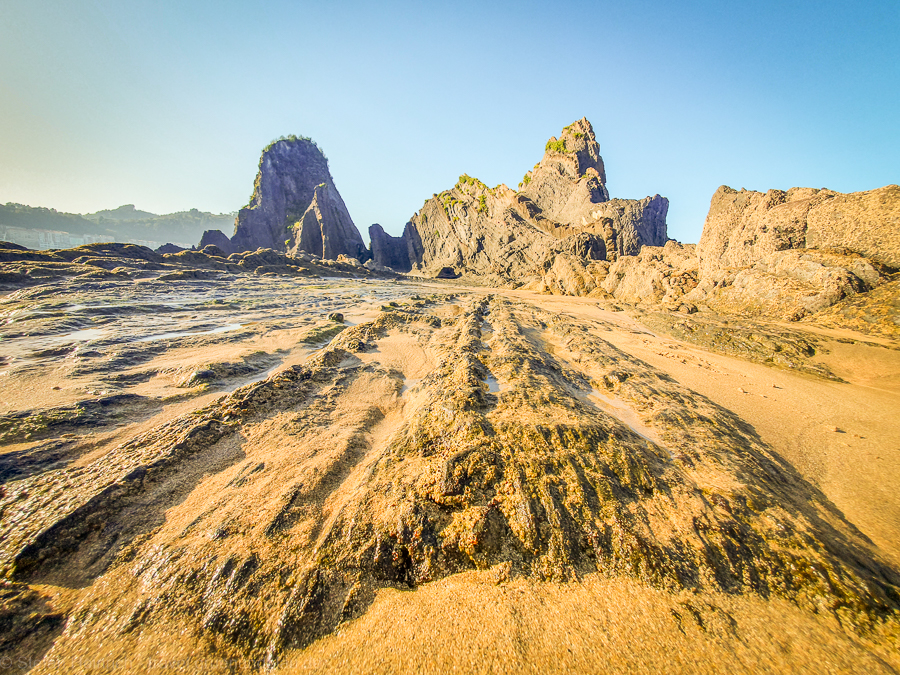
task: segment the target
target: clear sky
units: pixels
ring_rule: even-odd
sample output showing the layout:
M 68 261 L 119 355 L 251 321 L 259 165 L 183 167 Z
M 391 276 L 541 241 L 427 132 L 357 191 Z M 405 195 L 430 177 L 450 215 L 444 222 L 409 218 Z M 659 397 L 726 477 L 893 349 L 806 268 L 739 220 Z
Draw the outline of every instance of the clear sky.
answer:
M 261 147 L 281 134 L 311 135 L 328 156 L 334 180 L 363 236 L 374 221 L 395 235 L 430 195 L 452 186 L 461 172 L 513 187 L 542 155 L 546 139 L 584 115 L 595 126 L 613 197 L 637 198 L 658 193 L 670 198 L 669 235 L 685 242 L 697 242 L 712 193 L 720 184 L 759 190 L 806 186 L 856 192 L 900 181 L 900 1 L 845 2 L 616 1 L 612 2 L 339 2 L 143 0 L 0 0 L 0 200 L 85 213 L 129 203 L 158 214 L 195 207 L 212 212 L 235 211 L 249 200 Z

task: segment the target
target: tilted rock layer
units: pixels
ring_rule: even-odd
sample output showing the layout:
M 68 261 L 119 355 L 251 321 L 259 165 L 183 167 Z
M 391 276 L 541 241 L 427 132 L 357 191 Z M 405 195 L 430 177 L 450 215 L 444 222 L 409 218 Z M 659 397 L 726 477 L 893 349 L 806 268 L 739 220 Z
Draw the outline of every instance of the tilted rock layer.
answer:
M 609 199 L 605 170 L 592 126 L 585 118 L 566 127 L 558 138 L 548 141 L 543 159 L 525 176 L 518 192 L 504 185 L 492 188 L 465 174 L 453 188 L 428 199 L 407 225 L 402 237 L 396 239 L 383 234 L 380 227 L 372 234 L 373 256 L 378 263 L 406 271 L 414 269 L 432 276 L 444 267 L 494 283 L 521 285 L 539 281 L 556 263 L 573 268 L 570 276 L 559 285 L 559 268 L 553 277 L 556 281 L 545 285 L 550 288 L 565 288 L 567 293 L 586 294 L 597 288 L 593 273 L 582 269 L 593 260 L 614 262 L 620 256 L 637 254 L 642 245 L 662 246 L 667 242 L 665 219 L 669 201 L 658 196 L 637 200 Z M 568 262 L 557 263 L 560 256 L 568 258 Z
M 467 570 L 500 569 L 506 576 L 566 582 L 591 573 L 678 592 L 688 590 L 785 598 L 804 609 L 834 617 L 856 630 L 896 619 L 900 604 L 897 574 L 871 556 L 863 539 L 820 494 L 766 445 L 746 421 L 599 337 L 611 326 L 496 297 L 480 297 L 451 313 L 427 301 L 413 301 L 344 331 L 312 359 L 139 436 L 90 462 L 16 481 L 0 499 L 0 509 L 15 510 L 16 518 L 3 521 L 0 567 L 15 583 L 64 583 L 87 588 L 50 654 L 49 664 L 75 659 L 79 651 L 127 646 L 140 635 L 179 635 L 229 658 L 276 666 L 288 650 L 301 649 L 368 609 L 379 587 L 411 588 Z M 391 365 L 388 340 L 402 343 L 432 366 L 415 382 Z

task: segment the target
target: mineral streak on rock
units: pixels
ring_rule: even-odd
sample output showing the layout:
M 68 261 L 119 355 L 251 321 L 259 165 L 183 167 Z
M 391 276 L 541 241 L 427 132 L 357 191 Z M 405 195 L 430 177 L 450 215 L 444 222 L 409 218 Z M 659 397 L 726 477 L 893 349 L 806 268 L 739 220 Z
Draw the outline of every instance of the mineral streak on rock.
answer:
M 238 250 L 253 250 L 261 248 L 295 252 L 301 250 L 329 259 L 335 259 L 341 254 L 364 261 L 368 256 L 367 250 L 332 180 L 326 158 L 312 140 L 292 137 L 274 142 L 263 151 L 250 203 L 239 211 L 231 243 Z
M 345 329 L 312 358 L 132 439 L 103 456 L 74 468 L 51 471 L 10 484 L 0 502 L 2 520 L 0 564 L 13 582 L 89 585 L 50 655 L 56 658 L 129 639 L 134 632 L 183 635 L 228 657 L 276 666 L 286 650 L 303 649 L 347 620 L 365 614 L 379 587 L 408 589 L 464 571 L 503 567 L 511 577 L 565 582 L 590 573 L 677 592 L 687 590 L 782 598 L 859 631 L 898 619 L 900 577 L 874 557 L 861 536 L 818 490 L 775 454 L 743 419 L 598 336 L 609 327 L 514 300 L 482 295 L 451 307 L 422 300 L 387 307 L 374 319 Z M 401 341 L 434 366 L 412 387 L 390 359 L 389 339 Z

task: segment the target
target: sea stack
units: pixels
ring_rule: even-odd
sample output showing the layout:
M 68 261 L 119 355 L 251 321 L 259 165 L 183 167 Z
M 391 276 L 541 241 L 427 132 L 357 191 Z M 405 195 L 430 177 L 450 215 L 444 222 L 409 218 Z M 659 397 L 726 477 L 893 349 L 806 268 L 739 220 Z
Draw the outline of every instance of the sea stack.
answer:
M 302 250 L 329 259 L 335 259 L 341 254 L 362 260 L 368 259 L 368 252 L 331 177 L 326 157 L 310 138 L 290 136 L 276 140 L 263 150 L 250 203 L 239 211 L 231 243 L 235 250 L 252 250 L 265 248 L 294 253 Z

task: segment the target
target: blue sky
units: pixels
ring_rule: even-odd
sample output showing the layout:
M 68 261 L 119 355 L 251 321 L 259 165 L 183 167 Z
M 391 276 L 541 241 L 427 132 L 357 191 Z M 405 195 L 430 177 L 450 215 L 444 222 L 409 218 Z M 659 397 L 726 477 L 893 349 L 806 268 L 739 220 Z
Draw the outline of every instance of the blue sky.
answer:
M 658 193 L 670 198 L 669 235 L 685 242 L 697 242 L 712 193 L 721 184 L 760 190 L 800 185 L 856 192 L 900 181 L 900 2 L 562 2 L 558 3 L 288 2 L 77 0 L 0 0 L 0 200 L 83 213 L 130 203 L 159 214 L 193 207 L 217 213 L 236 210 L 248 201 L 261 148 L 273 138 L 291 133 L 312 136 L 328 156 L 334 180 L 363 236 L 374 221 L 396 235 L 428 196 L 452 186 L 463 171 L 491 184 L 514 185 L 542 155 L 546 140 L 574 120 L 586 115 L 598 135 L 612 197 L 638 198 Z

